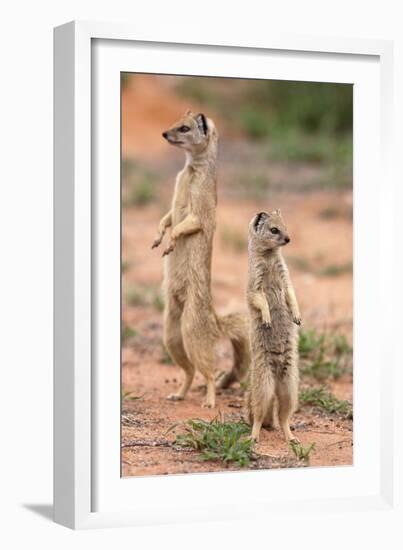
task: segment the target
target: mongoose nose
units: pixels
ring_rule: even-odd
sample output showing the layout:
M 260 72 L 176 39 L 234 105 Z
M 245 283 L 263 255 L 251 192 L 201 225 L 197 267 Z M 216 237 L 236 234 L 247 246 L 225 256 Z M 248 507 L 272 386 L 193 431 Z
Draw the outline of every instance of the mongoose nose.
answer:
M 285 237 L 285 242 L 288 244 L 290 241 L 290 237 L 288 236 Z
M 168 135 L 166 131 L 162 133 L 162 136 L 166 139 Z

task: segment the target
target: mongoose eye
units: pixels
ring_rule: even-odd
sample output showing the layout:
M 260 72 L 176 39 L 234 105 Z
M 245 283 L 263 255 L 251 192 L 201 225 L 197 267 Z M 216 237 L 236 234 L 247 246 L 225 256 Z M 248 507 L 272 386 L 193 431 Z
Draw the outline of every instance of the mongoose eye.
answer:
M 179 132 L 184 133 L 188 132 L 190 131 L 190 127 L 189 127 L 185 125 L 184 125 L 179 128 Z
M 278 228 L 274 227 L 273 226 L 270 230 L 272 234 L 278 234 L 279 232 Z

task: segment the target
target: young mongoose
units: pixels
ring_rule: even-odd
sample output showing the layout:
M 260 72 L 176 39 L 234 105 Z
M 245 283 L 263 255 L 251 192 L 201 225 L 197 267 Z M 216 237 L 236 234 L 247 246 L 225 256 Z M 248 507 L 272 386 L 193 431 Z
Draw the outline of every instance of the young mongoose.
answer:
M 261 426 L 272 427 L 275 405 L 277 409 L 279 424 L 287 441 L 294 439 L 290 429 L 290 418 L 297 406 L 299 377 L 298 367 L 297 326 L 301 324 L 301 318 L 295 294 L 286 264 L 280 248 L 289 243 L 290 239 L 280 211 L 269 212 L 261 212 L 255 215 L 250 223 L 248 247 L 249 259 L 249 275 L 247 293 L 247 298 L 250 314 L 251 371 L 250 376 L 250 386 L 247 398 L 249 421 L 252 426 L 252 438 L 258 442 Z
M 215 407 L 215 382 L 214 378 L 215 356 L 215 345 L 221 336 L 226 336 L 231 340 L 234 352 L 234 364 L 230 373 L 221 381 L 220 386 L 226 385 L 236 378 L 242 377 L 249 367 L 248 321 L 246 316 L 236 315 L 218 316 L 213 309 L 211 290 L 211 272 L 212 244 L 215 227 L 215 216 L 217 200 L 216 185 L 217 146 L 218 136 L 214 123 L 202 113 L 194 114 L 189 111 L 169 129 L 161 134 L 169 143 L 184 150 L 186 157 L 185 166 L 177 175 L 171 210 L 161 219 L 157 235 L 152 247 L 159 246 L 168 227 L 171 231 L 169 243 L 162 256 L 166 257 L 164 281 L 165 299 L 164 322 L 164 343 L 173 360 L 184 370 L 185 378 L 179 392 L 167 397 L 173 400 L 183 400 L 191 386 L 196 367 L 204 376 L 208 386 L 204 407 Z

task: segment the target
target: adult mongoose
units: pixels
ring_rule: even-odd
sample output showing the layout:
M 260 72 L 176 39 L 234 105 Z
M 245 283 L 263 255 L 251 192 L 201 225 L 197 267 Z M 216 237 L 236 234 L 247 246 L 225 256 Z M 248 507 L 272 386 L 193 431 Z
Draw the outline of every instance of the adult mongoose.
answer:
M 159 246 L 167 228 L 171 227 L 169 243 L 163 254 L 166 258 L 164 281 L 165 307 L 164 314 L 164 343 L 173 360 L 184 370 L 185 376 L 183 384 L 177 393 L 171 394 L 168 398 L 174 400 L 184 399 L 191 385 L 196 368 L 205 376 L 207 387 L 207 393 L 203 407 L 215 407 L 215 345 L 220 337 L 225 336 L 231 340 L 234 353 L 234 365 L 229 374 L 219 383 L 222 387 L 236 378 L 241 378 L 248 370 L 249 362 L 248 317 L 237 314 L 218 316 L 213 309 L 211 290 L 211 264 L 217 200 L 216 185 L 217 150 L 218 136 L 214 122 L 201 113 L 195 114 L 189 111 L 162 135 L 171 144 L 184 150 L 186 157 L 185 167 L 177 174 L 171 210 L 161 219 L 153 248 Z

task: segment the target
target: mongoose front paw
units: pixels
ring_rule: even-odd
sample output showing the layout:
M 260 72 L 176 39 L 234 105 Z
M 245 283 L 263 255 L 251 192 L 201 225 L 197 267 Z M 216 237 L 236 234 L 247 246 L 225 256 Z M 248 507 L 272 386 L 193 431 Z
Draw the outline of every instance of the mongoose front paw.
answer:
M 164 251 L 162 255 L 163 257 L 170 254 L 174 249 L 175 247 L 175 243 L 171 243 Z
M 265 329 L 271 329 L 272 327 L 271 322 L 267 321 L 263 321 L 262 323 L 262 327 Z
M 156 238 L 153 243 L 151 248 L 153 249 L 158 247 L 161 243 L 162 239 L 162 237 L 158 237 L 160 238 Z
M 302 322 L 302 320 L 300 316 L 293 316 L 293 322 L 298 325 L 300 326 Z

